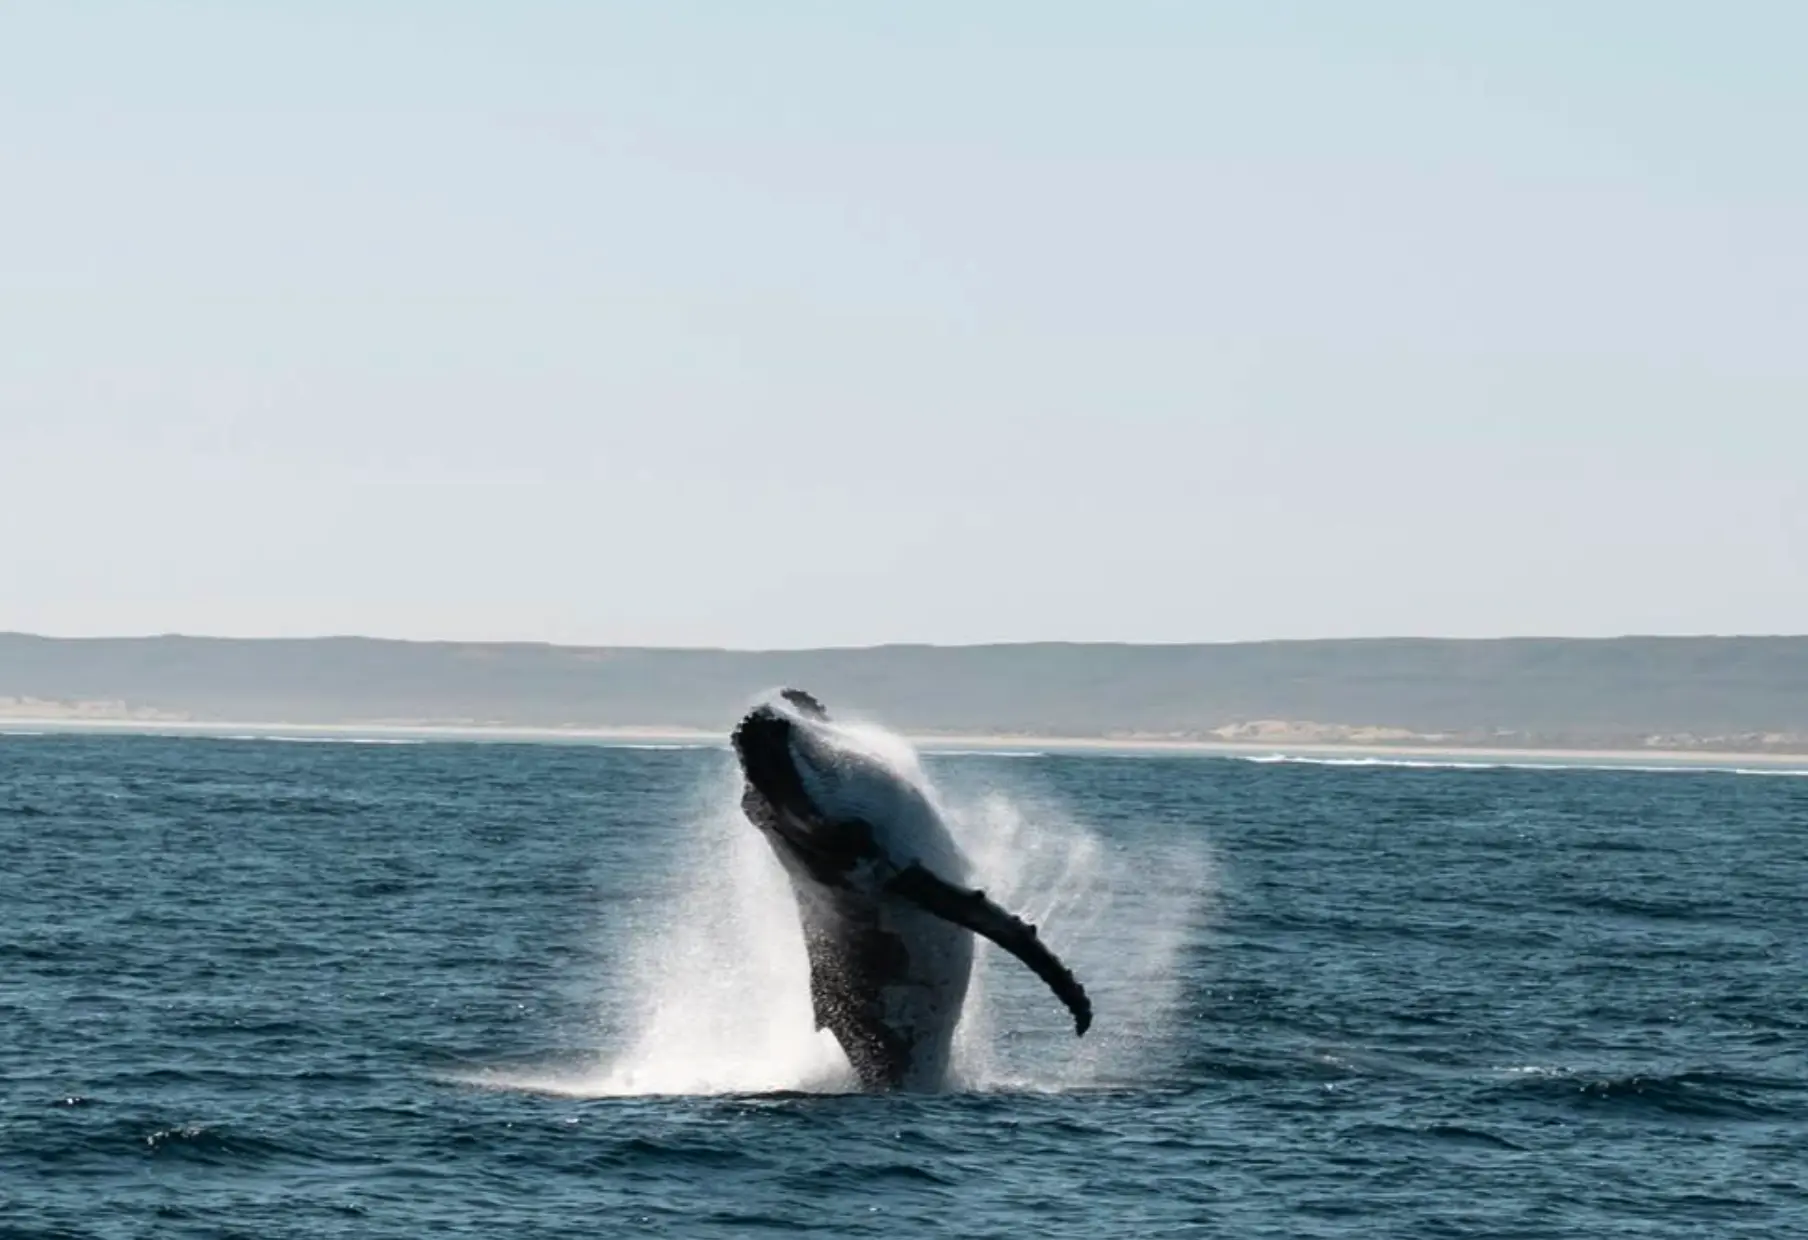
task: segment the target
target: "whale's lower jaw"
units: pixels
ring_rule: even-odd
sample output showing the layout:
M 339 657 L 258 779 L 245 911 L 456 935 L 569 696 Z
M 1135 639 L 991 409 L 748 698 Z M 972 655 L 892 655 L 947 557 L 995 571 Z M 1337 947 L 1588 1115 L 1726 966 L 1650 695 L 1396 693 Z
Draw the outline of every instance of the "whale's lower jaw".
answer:
M 775 711 L 762 707 L 748 714 L 731 734 L 731 743 L 747 783 L 776 810 L 789 812 L 794 816 L 810 816 L 814 810 L 797 770 L 791 747 L 792 721 Z

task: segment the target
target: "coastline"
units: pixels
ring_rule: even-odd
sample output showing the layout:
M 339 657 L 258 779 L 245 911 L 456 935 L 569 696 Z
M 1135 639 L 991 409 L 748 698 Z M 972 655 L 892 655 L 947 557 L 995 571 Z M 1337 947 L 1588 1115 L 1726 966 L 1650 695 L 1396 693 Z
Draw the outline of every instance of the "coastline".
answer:
M 1184 756 L 1337 762 L 1568 766 L 1581 765 L 1713 769 L 1746 768 L 1808 772 L 1808 753 L 1746 752 L 1701 749 L 1501 747 L 1391 743 L 1386 744 L 1217 741 L 1163 738 L 1048 736 L 1020 734 L 906 733 L 907 739 L 923 753 L 1088 754 L 1103 756 Z M 510 742 L 631 746 L 726 747 L 727 732 L 674 726 L 530 726 L 433 723 L 307 723 L 6 716 L 0 717 L 0 735 L 98 734 L 356 742 Z

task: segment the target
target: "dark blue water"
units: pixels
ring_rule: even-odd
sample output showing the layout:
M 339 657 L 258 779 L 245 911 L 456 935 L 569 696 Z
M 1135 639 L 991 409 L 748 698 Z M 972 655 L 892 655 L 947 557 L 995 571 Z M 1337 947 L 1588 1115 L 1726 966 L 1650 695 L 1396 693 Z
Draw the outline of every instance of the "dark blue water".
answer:
M 976 850 L 1079 970 L 1100 1002 L 1095 1034 L 1078 1044 L 1055 1003 L 990 960 L 965 1093 L 911 1098 L 839 1095 L 792 1062 L 797 996 L 735 981 L 787 978 L 755 854 L 727 834 L 725 753 L 485 744 L 378 746 L 158 738 L 0 737 L 0 1236 L 740 1235 L 797 1230 L 847 1236 L 1772 1236 L 1808 1234 L 1808 779 L 1711 773 L 1354 768 L 1195 759 L 943 757 L 928 766 L 969 821 Z M 638 1087 L 730 1088 L 767 1070 L 778 1092 L 632 1096 Z

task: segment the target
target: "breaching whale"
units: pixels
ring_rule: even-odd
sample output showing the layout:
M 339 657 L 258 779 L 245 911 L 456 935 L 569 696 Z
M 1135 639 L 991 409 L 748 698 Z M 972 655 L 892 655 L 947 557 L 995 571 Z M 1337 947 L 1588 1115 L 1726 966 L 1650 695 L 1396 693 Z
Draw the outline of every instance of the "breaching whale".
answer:
M 1028 965 L 1070 1009 L 1081 1036 L 1091 1023 L 1091 1002 L 1073 974 L 1040 940 L 1035 929 L 965 885 L 966 861 L 924 788 L 833 722 L 816 697 L 788 688 L 759 703 L 737 724 L 731 739 L 744 777 L 743 812 L 768 841 L 791 881 L 807 950 L 814 1021 L 834 1034 L 865 1090 L 935 1090 L 947 1083 L 954 1033 L 969 984 L 975 933 L 984 936 Z

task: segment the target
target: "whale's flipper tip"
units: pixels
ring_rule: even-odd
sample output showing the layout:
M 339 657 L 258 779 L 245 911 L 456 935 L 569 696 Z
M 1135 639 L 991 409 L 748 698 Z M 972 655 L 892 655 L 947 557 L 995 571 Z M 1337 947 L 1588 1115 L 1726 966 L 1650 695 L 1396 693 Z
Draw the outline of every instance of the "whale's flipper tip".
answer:
M 981 935 L 1012 954 L 1038 975 L 1073 1014 L 1076 1026 L 1076 1036 L 1083 1036 L 1092 1023 L 1092 1002 L 1071 970 L 1041 941 L 1035 927 L 1020 920 L 985 897 L 981 891 L 962 890 L 915 862 L 900 870 L 888 883 L 890 890 L 932 914 Z
M 1059 965 L 1062 976 L 1058 982 L 1050 980 L 1051 987 L 1069 1008 L 1074 1020 L 1076 1037 L 1084 1037 L 1093 1022 L 1093 1007 L 1089 994 L 1075 976 L 1063 965 Z M 1037 940 L 1036 946 L 1046 953 L 1046 948 Z M 1031 938 L 1036 938 L 1032 927 Z M 1054 960 L 1052 953 L 1047 954 Z

